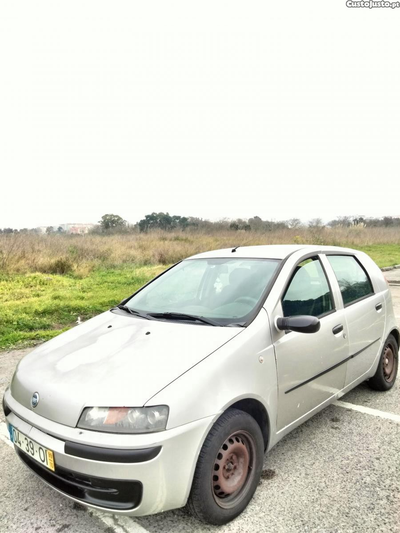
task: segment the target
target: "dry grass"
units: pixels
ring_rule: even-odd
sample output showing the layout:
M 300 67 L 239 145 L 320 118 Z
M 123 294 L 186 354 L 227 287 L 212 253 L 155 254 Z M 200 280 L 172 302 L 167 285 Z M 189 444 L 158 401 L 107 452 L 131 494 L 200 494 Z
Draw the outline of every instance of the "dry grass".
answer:
M 217 248 L 256 244 L 307 243 L 343 245 L 365 250 L 381 267 L 400 263 L 400 232 L 393 229 L 367 228 L 303 229 L 281 230 L 267 233 L 222 231 L 212 233 L 190 232 L 85 236 L 20 234 L 0 235 L 0 349 L 37 343 L 51 338 L 75 324 L 78 316 L 86 320 L 116 304 L 163 270 L 164 266 L 196 253 Z
M 139 265 L 170 264 L 190 255 L 209 250 L 240 245 L 297 243 L 302 244 L 327 244 L 345 246 L 369 250 L 381 245 L 390 245 L 392 253 L 398 249 L 400 254 L 400 230 L 395 228 L 370 228 L 358 227 L 342 228 L 309 228 L 285 229 L 263 233 L 239 231 L 226 231 L 215 233 L 208 233 L 194 231 L 169 233 L 163 232 L 155 232 L 147 234 L 99 235 L 76 236 L 72 235 L 48 235 L 20 234 L 0 235 L 0 272 L 9 273 L 21 273 L 38 272 L 58 274 L 73 274 L 80 277 L 84 277 L 97 267 L 114 267 L 126 265 Z

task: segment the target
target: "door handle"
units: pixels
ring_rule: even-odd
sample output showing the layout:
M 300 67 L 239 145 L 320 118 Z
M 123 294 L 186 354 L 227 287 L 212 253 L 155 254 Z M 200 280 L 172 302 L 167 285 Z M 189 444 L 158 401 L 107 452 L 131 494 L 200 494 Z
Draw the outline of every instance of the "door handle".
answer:
M 335 335 L 343 331 L 343 325 L 341 324 L 339 324 L 334 327 L 333 326 L 332 333 Z
M 379 303 L 375 305 L 375 309 L 378 311 L 379 311 L 381 310 L 383 306 L 382 307 L 382 303 Z

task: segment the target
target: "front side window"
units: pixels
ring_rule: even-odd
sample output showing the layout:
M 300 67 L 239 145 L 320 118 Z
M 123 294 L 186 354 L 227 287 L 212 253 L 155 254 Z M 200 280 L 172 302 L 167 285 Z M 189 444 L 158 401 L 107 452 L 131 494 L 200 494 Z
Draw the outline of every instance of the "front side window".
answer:
M 343 298 L 343 302 L 345 306 L 350 304 L 357 300 L 373 294 L 373 289 L 370 281 L 365 271 L 358 261 L 352 256 L 339 256 L 329 255 L 327 257 L 335 273 Z
M 285 317 L 303 315 L 309 315 L 319 317 L 333 310 L 333 301 L 329 285 L 319 259 L 315 257 L 306 260 L 302 262 L 297 266 L 287 289 L 283 297 L 282 302 L 283 313 Z
M 280 262 L 274 259 L 216 258 L 208 259 L 191 259 L 183 261 L 149 284 L 130 299 L 126 304 L 131 309 L 148 315 L 164 313 L 185 314 L 211 319 L 219 325 L 224 325 L 243 322 L 257 307 Z

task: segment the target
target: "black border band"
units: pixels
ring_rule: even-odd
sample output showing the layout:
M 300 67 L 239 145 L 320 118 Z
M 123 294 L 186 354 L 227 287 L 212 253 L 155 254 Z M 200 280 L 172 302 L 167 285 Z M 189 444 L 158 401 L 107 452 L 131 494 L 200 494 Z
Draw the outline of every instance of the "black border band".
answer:
M 285 394 L 287 394 L 318 378 L 327 373 L 333 370 L 357 356 L 374 344 L 380 340 L 380 336 L 379 338 L 375 340 L 359 351 L 346 358 L 345 359 L 329 368 L 314 376 L 301 383 L 286 391 L 285 390 Z
M 91 446 L 67 441 L 65 444 L 65 452 L 66 454 L 82 458 L 99 461 L 119 463 L 140 463 L 152 460 L 159 455 L 162 447 L 160 446 L 142 449 L 115 449 Z

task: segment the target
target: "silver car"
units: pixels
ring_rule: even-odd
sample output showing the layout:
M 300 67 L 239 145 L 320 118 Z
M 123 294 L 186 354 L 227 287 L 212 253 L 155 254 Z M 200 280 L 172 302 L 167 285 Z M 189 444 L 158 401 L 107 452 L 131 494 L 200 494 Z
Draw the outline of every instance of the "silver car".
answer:
M 251 500 L 260 478 L 265 452 L 300 424 L 366 379 L 374 390 L 385 391 L 394 386 L 398 365 L 399 330 L 395 321 L 389 288 L 380 270 L 366 254 L 346 248 L 284 245 L 232 248 L 195 255 L 173 266 L 114 308 L 36 348 L 19 363 L 3 402 L 10 436 L 20 460 L 49 485 L 70 498 L 94 508 L 135 516 L 155 513 L 188 505 L 197 518 L 213 524 L 224 524 L 239 515 Z

